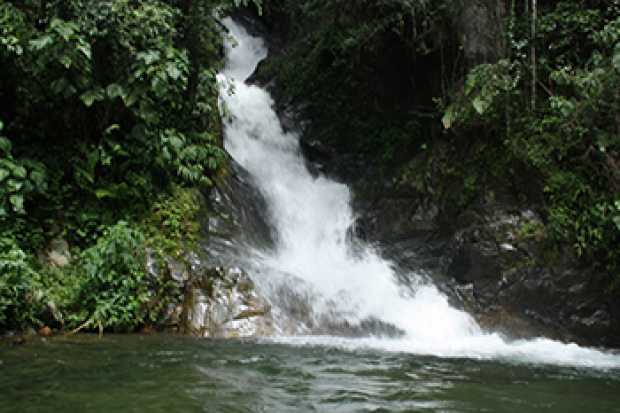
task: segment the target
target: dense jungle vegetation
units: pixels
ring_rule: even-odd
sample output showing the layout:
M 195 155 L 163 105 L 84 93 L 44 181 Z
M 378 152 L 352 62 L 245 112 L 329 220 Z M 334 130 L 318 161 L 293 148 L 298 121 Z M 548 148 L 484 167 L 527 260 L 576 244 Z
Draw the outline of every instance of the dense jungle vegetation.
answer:
M 304 118 L 309 119 L 307 139 L 327 143 L 343 152 L 361 154 L 369 169 L 389 172 L 440 204 L 448 216 L 454 216 L 471 205 L 508 190 L 523 205 L 536 208 L 544 218 L 544 224 L 523 228 L 525 235 L 544 239 L 550 250 L 573 250 L 583 265 L 608 274 L 612 290 L 620 280 L 620 0 L 590 0 L 540 1 L 522 0 L 436 1 L 410 0 L 352 1 L 306 1 L 270 0 L 264 3 L 266 24 L 284 39 L 285 50 L 260 69 L 262 78 L 277 77 L 279 99 L 298 108 Z
M 145 248 L 172 253 L 197 230 L 194 215 L 198 206 L 190 189 L 208 185 L 227 160 L 222 148 L 215 76 L 222 62 L 222 30 L 215 14 L 243 5 L 244 1 L 192 0 L 147 1 L 143 0 L 41 0 L 0 1 L 0 331 L 47 324 L 64 328 L 92 327 L 128 330 L 145 323 L 158 323 L 171 288 L 164 280 L 146 276 Z
M 292 103 L 309 122 L 307 136 L 363 157 L 372 171 L 390 171 L 455 213 L 500 188 L 508 188 L 523 204 L 533 206 L 544 215 L 544 226 L 524 229 L 530 235 L 546 239 L 551 248 L 571 248 L 585 265 L 609 274 L 611 289 L 620 279 L 620 0 L 264 0 L 260 6 L 265 23 L 283 39 L 286 49 L 260 68 L 262 78 L 277 77 L 279 99 Z M 148 277 L 144 263 L 145 248 L 172 253 L 181 241 L 197 231 L 193 219 L 197 207 L 190 188 L 208 186 L 225 165 L 227 157 L 221 146 L 215 75 L 221 64 L 221 30 L 214 13 L 249 3 L 237 0 L 39 0 L 9 1 L 0 1 L 0 331 L 53 323 L 68 329 L 82 326 L 127 330 L 160 320 L 172 285 Z M 71 246 L 71 262 L 61 268 L 50 264 L 45 252 L 58 239 Z

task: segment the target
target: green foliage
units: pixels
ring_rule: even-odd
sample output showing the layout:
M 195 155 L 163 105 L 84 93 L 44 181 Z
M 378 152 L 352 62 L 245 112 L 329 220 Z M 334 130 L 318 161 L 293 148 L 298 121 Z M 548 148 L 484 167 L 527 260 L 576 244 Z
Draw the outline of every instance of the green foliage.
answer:
M 217 0 L 109 0 L 29 0 L 0 2 L 0 233 L 12 242 L 2 260 L 4 267 L 23 269 L 0 280 L 3 300 L 1 329 L 19 327 L 26 318 L 42 316 L 38 302 L 46 303 L 57 321 L 74 328 L 80 322 L 112 329 L 129 329 L 156 317 L 165 304 L 166 284 L 144 279 L 144 236 L 118 221 L 140 220 L 155 202 L 169 208 L 168 195 L 172 188 L 208 185 L 228 160 L 222 147 L 216 75 L 222 64 L 222 27 L 216 20 L 217 12 L 250 5 L 260 8 L 261 1 Z M 66 269 L 29 267 L 35 255 L 47 246 L 47 241 L 59 235 L 68 241 L 81 259 Z M 154 225 L 161 225 L 171 239 L 179 241 L 188 224 L 177 215 L 189 209 L 161 213 Z M 25 295 L 41 297 L 36 303 L 24 299 Z M 149 294 L 160 297 L 154 304 Z
M 45 173 L 44 169 L 39 163 L 31 161 L 17 161 L 12 155 L 12 144 L 9 139 L 0 135 L 0 219 L 8 217 L 11 214 L 25 214 L 25 209 L 24 204 L 27 197 L 33 193 L 39 193 L 47 189 Z M 0 133 L 2 133 L 3 125 L 0 120 Z
M 0 111 L 12 140 L 0 138 L 0 146 L 3 156 L 1 168 L 0 214 L 23 213 L 32 192 L 37 194 L 36 201 L 64 214 L 57 219 L 72 221 L 86 205 L 104 203 L 109 210 L 118 212 L 111 219 L 98 222 L 96 228 L 123 216 L 124 205 L 142 204 L 173 181 L 183 185 L 210 184 L 210 179 L 227 159 L 219 143 L 220 132 L 215 73 L 221 60 L 221 30 L 211 12 L 218 2 L 196 1 L 189 10 L 176 2 L 115 0 L 108 2 L 86 0 L 70 2 L 33 0 L 26 5 L 16 2 L 3 2 L 0 7 Z M 11 155 L 11 151 L 20 155 L 16 160 Z
M 285 26 L 290 45 L 285 55 L 270 60 L 267 65 L 259 67 L 264 77 L 277 76 L 279 86 L 276 91 L 289 102 L 300 105 L 301 115 L 311 121 L 306 132 L 310 139 L 322 140 L 345 151 L 379 155 L 379 164 L 386 166 L 411 154 L 435 128 L 430 121 L 435 117 L 431 98 L 441 87 L 440 82 L 427 81 L 429 71 L 442 66 L 442 47 L 452 35 L 443 29 L 458 11 L 450 1 L 394 0 L 357 2 L 313 0 L 301 1 L 273 0 L 264 3 L 265 17 L 276 16 L 278 27 Z
M 620 2 L 614 1 L 601 5 L 580 1 L 563 1 L 541 11 L 536 39 L 529 38 L 527 17 L 520 19 L 509 34 L 512 58 L 476 67 L 468 75 L 463 92 L 456 96 L 444 115 L 444 127 L 458 129 L 458 134 L 479 133 L 498 147 L 504 147 L 513 164 L 524 165 L 532 174 L 542 176 L 547 220 L 547 233 L 558 243 L 570 243 L 585 263 L 598 266 L 614 275 L 620 270 L 620 232 L 617 222 L 617 204 L 620 197 L 620 95 L 620 72 L 617 66 L 620 41 Z M 540 97 L 534 108 L 531 104 L 532 79 L 527 76 L 532 71 L 531 60 L 525 51 L 528 43 L 538 49 L 536 89 Z
M 34 321 L 35 303 L 32 286 L 32 279 L 37 275 L 35 271 L 28 260 L 27 254 L 22 250 L 18 246 L 13 239 L 4 237 L 4 235 L 0 235 L 0 330 L 10 328 L 20 328 Z
M 120 331 L 130 331 L 144 324 L 159 325 L 163 320 L 169 304 L 175 303 L 179 296 L 178 285 L 164 276 L 154 277 L 147 272 L 146 263 L 147 242 L 142 232 L 122 221 L 112 226 L 106 227 L 95 245 L 85 250 L 68 266 L 62 268 L 34 265 L 28 255 L 18 247 L 14 240 L 0 237 L 0 330 L 17 329 L 32 325 L 46 324 L 67 329 L 94 329 Z M 152 251 L 153 258 L 161 260 L 163 256 L 157 251 Z
M 262 0 L 228 0 L 223 2 L 220 9 L 224 12 L 236 9 L 243 7 L 247 7 L 251 6 L 255 7 L 260 16 L 263 12 L 263 4 Z
M 540 221 L 536 220 L 532 220 L 528 221 L 525 221 L 518 230 L 516 236 L 518 240 L 523 240 L 534 239 L 539 241 L 544 239 L 546 234 L 546 229 L 544 225 Z
M 151 292 L 146 278 L 145 263 L 144 236 L 139 232 L 130 228 L 127 223 L 121 222 L 107 230 L 94 246 L 84 251 L 80 259 L 80 269 L 83 273 L 81 280 L 79 296 L 79 311 L 69 317 L 74 323 L 85 322 L 105 328 L 126 329 L 134 328 L 144 322 L 147 316 L 147 304 L 151 298 Z
M 465 81 L 464 89 L 458 100 L 447 108 L 442 119 L 443 124 L 445 129 L 450 129 L 454 124 L 475 122 L 477 117 L 486 115 L 491 116 L 501 114 L 501 109 L 508 99 L 513 95 L 518 84 L 520 76 L 514 64 L 504 59 L 494 64 L 484 64 L 477 66 L 470 71 Z
M 158 200 L 154 202 L 148 214 L 142 219 L 141 226 L 147 236 L 147 245 L 151 248 L 164 254 L 178 257 L 183 249 L 192 248 L 198 240 L 200 227 L 198 213 L 201 207 L 201 198 L 196 189 L 176 187 L 171 194 L 161 195 Z

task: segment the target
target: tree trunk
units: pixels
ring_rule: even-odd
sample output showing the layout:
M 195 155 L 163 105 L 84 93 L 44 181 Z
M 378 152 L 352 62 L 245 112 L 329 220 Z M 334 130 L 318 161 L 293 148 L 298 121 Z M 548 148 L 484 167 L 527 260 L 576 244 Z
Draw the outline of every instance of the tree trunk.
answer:
M 536 107 L 537 77 L 537 69 L 536 46 L 537 24 L 537 0 L 532 0 L 532 11 L 531 34 L 531 54 L 532 76 L 531 103 L 531 110 L 535 111 Z

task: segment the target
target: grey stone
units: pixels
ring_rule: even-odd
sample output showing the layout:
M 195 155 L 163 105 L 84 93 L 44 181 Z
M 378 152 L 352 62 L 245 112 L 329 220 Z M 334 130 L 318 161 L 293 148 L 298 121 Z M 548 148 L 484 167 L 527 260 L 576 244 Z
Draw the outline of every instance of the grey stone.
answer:
M 70 251 L 68 242 L 62 238 L 54 238 L 49 244 L 47 248 L 42 256 L 42 260 L 49 265 L 61 268 L 66 266 L 70 264 L 72 257 Z
M 225 338 L 242 338 L 264 336 L 273 334 L 273 324 L 270 307 L 266 300 L 258 294 L 251 279 L 239 268 L 226 269 L 219 267 L 211 270 L 206 274 L 195 279 L 188 285 L 184 304 L 186 317 L 185 324 L 186 331 L 191 334 L 204 337 Z

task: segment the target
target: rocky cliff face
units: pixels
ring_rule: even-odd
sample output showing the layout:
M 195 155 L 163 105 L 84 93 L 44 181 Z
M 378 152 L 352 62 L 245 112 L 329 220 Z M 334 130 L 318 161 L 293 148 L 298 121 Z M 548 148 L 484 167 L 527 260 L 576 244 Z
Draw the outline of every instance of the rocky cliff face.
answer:
M 199 215 L 205 218 L 202 223 L 201 240 L 195 245 L 185 247 L 175 256 L 166 256 L 162 262 L 156 260 L 154 254 L 148 253 L 147 269 L 152 277 L 160 277 L 176 287 L 178 295 L 167 310 L 166 326 L 168 330 L 191 335 L 214 338 L 243 338 L 269 336 L 273 334 L 274 326 L 270 305 L 261 295 L 250 275 L 238 266 L 241 262 L 232 254 L 247 245 L 263 245 L 267 248 L 272 243 L 270 231 L 264 216 L 266 212 L 262 198 L 249 182 L 247 174 L 231 160 L 229 173 L 217 180 L 215 188 L 201 195 L 203 208 Z
M 405 271 L 427 271 L 457 305 L 461 306 L 476 316 L 482 326 L 515 338 L 523 338 L 541 335 L 591 345 L 618 347 L 620 343 L 619 305 L 613 294 L 608 291 L 608 277 L 590 268 L 582 268 L 570 248 L 562 250 L 550 245 L 539 230 L 542 225 L 541 217 L 531 210 L 522 208 L 518 202 L 511 203 L 487 201 L 471 207 L 456 215 L 450 215 L 439 206 L 412 195 L 393 196 L 400 192 L 398 188 L 389 186 L 367 198 L 363 195 L 356 200 L 360 214 L 357 232 L 376 244 Z

